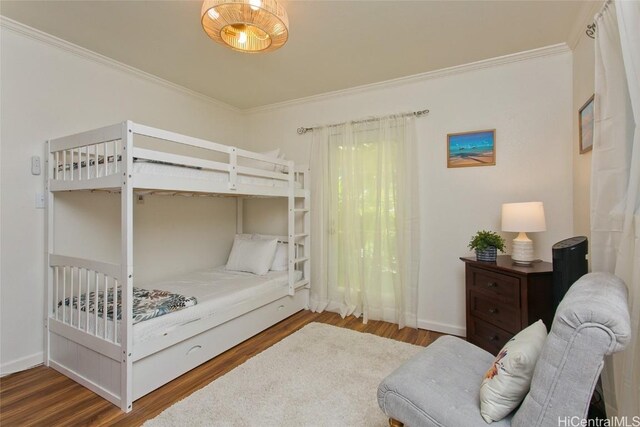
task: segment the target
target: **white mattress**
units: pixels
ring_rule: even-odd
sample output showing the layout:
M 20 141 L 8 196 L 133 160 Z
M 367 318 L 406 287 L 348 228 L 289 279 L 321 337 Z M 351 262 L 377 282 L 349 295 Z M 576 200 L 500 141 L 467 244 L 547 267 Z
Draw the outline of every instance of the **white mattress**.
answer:
M 208 318 L 222 310 L 228 309 L 237 304 L 259 299 L 264 295 L 274 290 L 281 290 L 280 297 L 288 294 L 288 271 L 269 271 L 265 276 L 259 276 L 249 273 L 228 271 L 222 266 L 207 270 L 192 272 L 173 279 L 142 285 L 135 283 L 134 287 L 164 290 L 187 296 L 194 296 L 198 299 L 196 305 L 151 319 L 143 321 L 133 325 L 133 343 L 141 343 L 163 335 L 182 326 L 199 320 Z M 109 340 L 113 340 L 113 321 L 106 321 L 106 337 L 104 317 L 98 317 L 97 331 L 95 327 L 95 316 L 92 312 L 89 316 L 89 331 L 96 331 L 98 337 L 104 337 Z M 61 321 L 64 310 L 66 319 L 73 319 L 73 325 L 79 325 L 83 331 L 86 325 L 87 317 L 85 312 L 67 306 L 59 311 L 59 317 Z M 302 272 L 296 271 L 295 281 L 301 280 Z
M 198 271 L 187 274 L 175 279 L 143 285 L 136 285 L 136 287 L 165 290 L 186 296 L 193 296 L 197 298 L 197 305 L 139 323 L 133 326 L 134 334 L 133 339 L 136 344 L 159 336 L 182 325 L 210 317 L 220 310 L 251 299 L 257 299 L 272 290 L 279 289 L 283 290 L 282 297 L 288 293 L 288 271 L 269 271 L 265 276 L 259 276 L 249 273 L 226 271 L 223 266 L 212 270 Z M 296 281 L 301 278 L 301 272 L 296 270 Z
M 229 179 L 229 172 L 208 170 L 164 163 L 160 163 L 141 160 L 135 160 L 133 166 L 133 172 L 138 174 L 167 176 L 222 183 L 227 183 Z M 275 188 L 284 188 L 288 187 L 288 181 L 270 178 L 258 177 L 249 175 L 237 174 L 237 184 L 265 186 Z M 73 175 L 74 179 L 79 179 L 81 173 L 85 180 L 86 166 L 84 165 L 79 168 L 73 169 Z M 113 162 L 108 162 L 107 167 L 108 173 L 112 174 L 115 169 Z M 95 177 L 96 172 L 94 166 L 90 166 L 89 173 L 90 178 Z M 296 181 L 295 188 L 298 189 L 302 188 L 301 183 Z M 102 172 L 104 164 L 99 166 Z M 118 159 L 118 163 L 122 162 Z
M 205 170 L 175 165 L 141 161 L 136 161 L 133 168 L 134 172 L 140 174 L 168 176 L 225 183 L 229 181 L 229 173 L 222 171 Z M 237 174 L 237 184 L 256 185 L 267 186 L 277 188 L 284 188 L 288 187 L 288 181 L 247 175 Z M 300 182 L 296 182 L 296 188 L 301 188 Z

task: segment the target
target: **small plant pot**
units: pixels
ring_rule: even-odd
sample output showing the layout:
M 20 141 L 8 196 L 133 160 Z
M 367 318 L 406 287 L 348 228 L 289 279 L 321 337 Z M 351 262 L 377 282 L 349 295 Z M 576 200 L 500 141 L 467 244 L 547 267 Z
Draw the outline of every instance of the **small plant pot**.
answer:
M 496 247 L 491 246 L 486 249 L 481 251 L 477 250 L 476 251 L 476 255 L 477 261 L 490 262 L 495 262 L 497 258 L 497 251 Z

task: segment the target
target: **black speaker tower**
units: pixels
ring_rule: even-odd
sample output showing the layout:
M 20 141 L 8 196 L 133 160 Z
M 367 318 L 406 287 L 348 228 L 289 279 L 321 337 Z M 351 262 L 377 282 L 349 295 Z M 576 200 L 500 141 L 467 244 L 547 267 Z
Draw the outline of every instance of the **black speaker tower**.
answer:
M 588 263 L 586 257 L 588 250 L 588 242 L 586 236 L 578 236 L 563 240 L 553 245 L 552 249 L 553 265 L 553 301 L 555 310 L 571 285 L 581 277 L 588 272 Z

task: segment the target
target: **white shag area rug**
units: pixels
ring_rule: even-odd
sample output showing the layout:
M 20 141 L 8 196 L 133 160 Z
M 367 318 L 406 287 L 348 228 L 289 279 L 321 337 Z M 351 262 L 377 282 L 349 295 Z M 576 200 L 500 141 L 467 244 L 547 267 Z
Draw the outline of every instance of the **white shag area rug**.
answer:
M 365 426 L 388 426 L 388 420 L 377 405 L 377 388 L 382 379 L 423 348 L 413 345 L 377 336 L 319 323 L 311 323 L 179 402 L 145 423 L 144 427 L 185 426 Z

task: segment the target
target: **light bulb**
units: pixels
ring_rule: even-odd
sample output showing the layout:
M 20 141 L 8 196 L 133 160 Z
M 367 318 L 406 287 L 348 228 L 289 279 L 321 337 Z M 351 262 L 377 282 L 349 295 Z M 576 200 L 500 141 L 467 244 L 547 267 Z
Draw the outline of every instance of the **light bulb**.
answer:
M 214 20 L 218 19 L 220 15 L 219 14 L 214 8 L 212 8 L 207 11 L 209 17 Z
M 245 44 L 247 41 L 247 34 L 244 32 L 240 32 L 238 36 L 238 43 L 243 44 Z
M 249 0 L 250 8 L 255 11 L 259 9 L 261 5 L 261 0 Z

